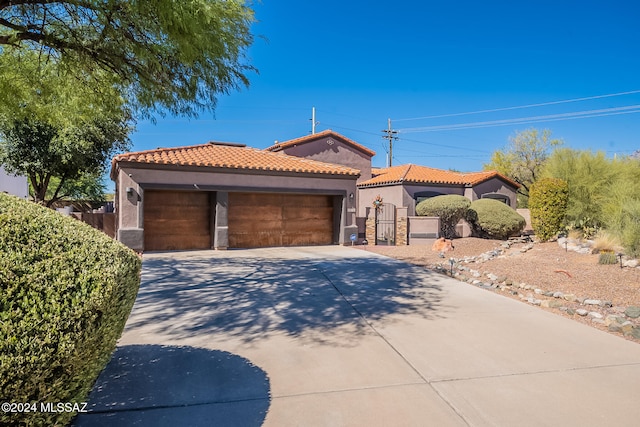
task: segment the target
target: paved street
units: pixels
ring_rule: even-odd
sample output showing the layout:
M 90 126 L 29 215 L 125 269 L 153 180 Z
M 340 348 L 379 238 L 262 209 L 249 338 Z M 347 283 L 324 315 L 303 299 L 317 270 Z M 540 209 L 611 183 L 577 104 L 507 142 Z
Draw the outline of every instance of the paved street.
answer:
M 554 314 L 404 263 L 348 247 L 319 247 L 162 253 L 144 254 L 142 287 L 115 356 L 99 379 L 89 401 L 92 413 L 79 416 L 75 425 L 208 426 L 505 426 L 636 426 L 640 421 L 637 392 L 640 381 L 640 346 Z

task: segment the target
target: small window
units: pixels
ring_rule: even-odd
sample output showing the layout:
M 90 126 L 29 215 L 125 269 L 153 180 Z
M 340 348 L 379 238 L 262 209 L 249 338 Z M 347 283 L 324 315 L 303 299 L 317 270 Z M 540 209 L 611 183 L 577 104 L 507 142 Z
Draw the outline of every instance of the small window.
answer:
M 507 196 L 503 194 L 497 193 L 489 193 L 481 195 L 481 198 L 484 198 L 497 200 L 502 202 L 510 206 L 510 198 Z
M 418 192 L 414 193 L 414 197 L 416 204 L 416 205 L 422 201 L 430 198 L 442 195 L 444 195 L 443 193 L 432 191 L 421 191 L 423 192 Z

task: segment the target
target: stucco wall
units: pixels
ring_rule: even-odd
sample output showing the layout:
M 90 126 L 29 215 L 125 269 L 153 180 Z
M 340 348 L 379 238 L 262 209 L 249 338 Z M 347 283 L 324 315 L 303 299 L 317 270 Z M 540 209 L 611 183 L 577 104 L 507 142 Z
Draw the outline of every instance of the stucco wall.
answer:
M 303 144 L 285 148 L 281 151 L 289 155 L 312 159 L 318 161 L 343 165 L 360 170 L 361 175 L 357 182 L 371 179 L 371 157 L 361 151 L 350 145 L 345 143 L 337 137 L 325 136 L 316 140 L 305 142 Z
M 141 249 L 143 244 L 144 208 L 144 189 L 167 189 L 197 191 L 204 191 L 287 192 L 305 194 L 324 194 L 344 197 L 344 203 L 340 210 L 341 238 L 348 232 L 358 232 L 355 224 L 356 210 L 355 200 L 356 186 L 356 177 L 331 176 L 279 175 L 269 175 L 254 173 L 226 173 L 219 170 L 204 170 L 196 168 L 142 168 L 135 164 L 121 164 L 116 179 L 116 194 L 117 232 L 120 240 L 127 241 L 130 247 Z M 349 198 L 349 194 L 354 194 L 354 199 Z
M 500 179 L 498 178 L 493 178 L 488 180 L 473 187 L 472 192 L 472 200 L 476 200 L 482 197 L 483 194 L 492 193 L 496 193 L 505 195 L 509 197 L 510 201 L 510 205 L 512 209 L 516 209 L 517 205 L 516 194 L 516 189 L 513 188 Z

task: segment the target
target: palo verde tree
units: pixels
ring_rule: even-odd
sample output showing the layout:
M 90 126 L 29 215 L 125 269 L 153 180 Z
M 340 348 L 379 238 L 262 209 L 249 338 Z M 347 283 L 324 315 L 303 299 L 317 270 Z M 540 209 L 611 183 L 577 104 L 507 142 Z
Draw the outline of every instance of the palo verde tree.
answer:
M 562 144 L 562 140 L 551 138 L 552 131 L 546 129 L 541 131 L 533 128 L 517 133 L 510 138 L 510 142 L 506 148 L 494 152 L 489 163 L 484 165 L 484 170 L 495 170 L 512 179 L 521 185 L 518 191 L 518 207 L 527 207 L 529 191 L 531 186 L 540 176 L 543 167 L 553 148 Z
M 90 76 L 98 88 L 115 84 L 133 111 L 145 114 L 167 111 L 173 114 L 195 116 L 199 111 L 215 109 L 217 95 L 249 85 L 247 74 L 255 69 L 246 63 L 246 51 L 254 40 L 249 28 L 254 21 L 253 11 L 245 0 L 194 0 L 177 2 L 172 0 L 86 0 L 80 1 L 0 0 L 0 56 L 10 49 L 13 57 L 35 52 L 39 55 L 54 58 L 58 66 L 70 73 Z M 0 95 L 0 100 L 19 111 L 21 99 L 9 95 L 22 89 L 8 78 L 0 88 L 6 96 Z M 3 66 L 0 73 L 9 72 Z

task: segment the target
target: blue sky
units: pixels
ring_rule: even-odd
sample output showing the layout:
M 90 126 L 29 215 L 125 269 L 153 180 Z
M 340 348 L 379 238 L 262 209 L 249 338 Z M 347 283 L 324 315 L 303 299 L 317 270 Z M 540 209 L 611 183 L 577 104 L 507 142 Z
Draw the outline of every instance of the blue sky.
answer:
M 608 155 L 629 154 L 640 148 L 640 107 L 640 78 L 640 4 L 630 0 L 589 1 L 414 1 L 400 0 L 396 2 L 265 0 L 255 6 L 257 22 L 254 27 L 255 42 L 248 55 L 260 74 L 250 73 L 251 87 L 220 97 L 215 114 L 205 113 L 198 120 L 170 117 L 158 118 L 156 125 L 141 120 L 132 136 L 132 151 L 204 143 L 210 140 L 237 142 L 260 148 L 311 133 L 311 107 L 316 107 L 317 131 L 332 129 L 376 151 L 374 166 L 385 166 L 387 156 L 381 130 L 386 128 L 389 117 L 400 138 L 394 145 L 394 164 L 412 163 L 463 171 L 481 170 L 493 151 L 504 147 L 514 133 L 528 128 L 549 129 L 570 148 L 606 151 Z M 411 119 L 578 99 L 618 93 L 628 94 L 526 108 L 415 120 Z M 500 126 L 478 127 L 467 124 L 533 117 L 548 117 L 534 123 L 508 123 Z M 559 114 L 602 110 L 599 117 L 564 120 Z M 434 127 L 463 124 L 462 129 L 434 129 Z

